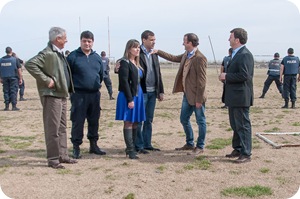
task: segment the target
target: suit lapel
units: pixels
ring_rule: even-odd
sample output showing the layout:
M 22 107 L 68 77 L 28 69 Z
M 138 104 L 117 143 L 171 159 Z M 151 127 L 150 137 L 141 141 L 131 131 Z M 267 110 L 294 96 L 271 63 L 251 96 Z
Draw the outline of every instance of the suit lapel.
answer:
M 233 63 L 234 63 L 238 56 L 243 50 L 245 47 L 244 45 L 242 48 L 240 48 L 233 58 L 232 58 L 229 60 L 227 68 Z

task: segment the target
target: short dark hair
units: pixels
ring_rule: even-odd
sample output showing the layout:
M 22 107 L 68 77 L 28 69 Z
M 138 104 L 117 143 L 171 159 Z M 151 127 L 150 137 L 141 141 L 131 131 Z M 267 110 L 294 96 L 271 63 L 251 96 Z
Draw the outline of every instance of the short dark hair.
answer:
M 241 44 L 246 44 L 247 42 L 247 38 L 248 40 L 247 35 L 247 31 L 241 28 L 236 28 L 232 30 L 231 29 L 230 33 L 233 33 L 235 38 L 238 38 Z
M 10 47 L 6 47 L 5 51 L 6 53 L 7 54 L 13 53 L 12 52 L 12 48 Z
M 94 41 L 94 36 L 92 32 L 88 31 L 83 31 L 80 36 L 80 39 L 84 38 L 91 39 Z
M 277 51 L 274 55 L 274 57 L 275 57 L 279 58 L 280 56 L 278 52 Z
M 141 40 L 146 39 L 148 39 L 149 36 L 154 36 L 155 35 L 152 31 L 148 30 L 145 30 L 141 35 Z
M 199 39 L 197 35 L 193 33 L 188 33 L 183 36 L 186 37 L 187 37 L 187 41 L 190 42 L 192 42 L 193 47 L 195 47 L 199 45 Z
M 289 53 L 287 54 L 294 54 L 294 49 L 293 48 L 289 48 L 287 52 Z

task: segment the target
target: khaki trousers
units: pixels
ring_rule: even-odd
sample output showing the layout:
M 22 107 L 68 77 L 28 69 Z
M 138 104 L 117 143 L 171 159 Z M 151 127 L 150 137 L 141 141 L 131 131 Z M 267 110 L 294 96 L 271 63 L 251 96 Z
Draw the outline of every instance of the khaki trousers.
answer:
M 59 158 L 65 159 L 69 159 L 68 155 L 67 146 L 67 135 L 66 128 L 67 120 L 66 122 L 67 98 L 61 98 L 49 96 L 41 96 L 41 101 L 43 108 L 43 118 L 45 137 L 46 148 L 47 154 L 48 164 L 59 163 Z

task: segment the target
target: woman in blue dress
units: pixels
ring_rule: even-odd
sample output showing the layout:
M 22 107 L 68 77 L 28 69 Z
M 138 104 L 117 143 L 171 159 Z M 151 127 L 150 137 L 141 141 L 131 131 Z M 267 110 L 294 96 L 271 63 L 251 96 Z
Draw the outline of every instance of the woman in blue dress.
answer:
M 134 39 L 127 41 L 125 50 L 124 55 L 120 62 L 120 67 L 118 71 L 119 85 L 119 93 L 117 98 L 116 111 L 116 120 L 120 120 L 124 121 L 123 133 L 126 146 L 126 157 L 128 154 L 130 159 L 138 159 L 134 146 L 134 141 L 136 137 L 137 131 L 137 126 L 139 122 L 145 121 L 146 117 L 145 114 L 145 110 L 143 100 L 143 93 L 140 84 L 140 79 L 143 75 L 143 70 L 140 66 L 139 63 L 140 45 L 138 41 Z

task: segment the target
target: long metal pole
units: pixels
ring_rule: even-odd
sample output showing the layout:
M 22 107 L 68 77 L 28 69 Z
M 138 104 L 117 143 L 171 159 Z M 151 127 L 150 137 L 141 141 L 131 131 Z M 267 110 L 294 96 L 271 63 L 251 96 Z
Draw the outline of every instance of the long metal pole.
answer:
M 110 35 L 109 22 L 109 15 L 108 17 L 108 55 L 110 58 Z
M 81 33 L 81 19 L 79 15 L 79 36 Z
M 208 36 L 210 43 L 210 44 L 212 51 L 214 59 L 214 63 L 216 68 L 217 74 L 219 74 L 218 67 L 217 69 L 217 64 L 214 51 L 213 47 L 210 36 Z

